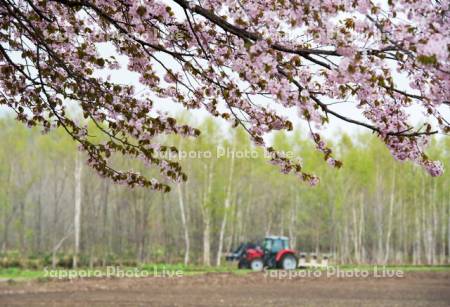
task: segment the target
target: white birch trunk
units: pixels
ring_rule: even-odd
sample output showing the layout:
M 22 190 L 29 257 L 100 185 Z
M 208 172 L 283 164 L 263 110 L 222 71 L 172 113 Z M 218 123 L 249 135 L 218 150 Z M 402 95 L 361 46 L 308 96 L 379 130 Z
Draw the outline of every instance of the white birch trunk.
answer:
M 182 225 L 184 233 L 185 247 L 184 263 L 186 266 L 189 262 L 190 243 L 189 236 L 189 232 L 186 219 L 185 208 L 180 182 L 177 185 L 178 198 L 182 223 Z
M 390 242 L 392 231 L 393 210 L 395 198 L 395 192 L 396 184 L 395 186 L 396 175 L 396 171 L 394 166 L 393 171 L 393 175 L 391 192 L 390 197 L 389 209 L 388 222 L 388 226 L 385 245 L 385 250 L 384 265 L 388 262 L 390 254 Z
M 203 230 L 203 264 L 209 267 L 211 263 L 210 260 L 211 259 L 210 252 L 210 227 L 211 221 L 210 216 L 210 212 L 208 204 L 209 198 L 211 194 L 212 184 L 213 170 L 212 172 L 213 165 L 208 166 L 207 164 L 205 167 L 205 172 L 208 176 L 207 177 L 207 181 L 201 211 L 204 225 Z
M 354 245 L 354 257 L 357 264 L 361 263 L 360 262 L 360 257 L 359 253 L 360 249 L 359 247 L 358 230 L 358 225 L 356 213 L 356 210 L 353 206 L 352 211 L 353 225 L 352 238 Z
M 218 248 L 216 261 L 216 265 L 220 267 L 222 254 L 224 237 L 227 222 L 228 210 L 230 206 L 231 198 L 231 189 L 233 176 L 235 155 L 233 154 L 231 158 L 231 161 L 229 177 L 227 188 L 225 201 L 224 206 L 224 213 L 221 225 L 219 236 Z M 234 151 L 234 146 L 233 148 L 233 153 Z
M 81 184 L 82 166 L 81 155 L 78 151 L 76 156 L 75 175 L 75 198 L 74 221 L 74 242 L 75 246 L 74 247 L 73 268 L 77 268 L 78 264 L 79 251 L 80 241 L 80 234 L 81 226 L 80 228 L 81 220 Z
M 365 251 L 363 243 L 363 236 L 365 228 L 365 226 L 364 221 L 365 223 L 364 214 L 364 206 L 365 208 L 364 199 L 364 194 L 361 193 L 360 211 L 359 226 L 359 238 L 358 236 L 360 251 L 360 260 L 363 261 L 364 261 L 365 257 Z

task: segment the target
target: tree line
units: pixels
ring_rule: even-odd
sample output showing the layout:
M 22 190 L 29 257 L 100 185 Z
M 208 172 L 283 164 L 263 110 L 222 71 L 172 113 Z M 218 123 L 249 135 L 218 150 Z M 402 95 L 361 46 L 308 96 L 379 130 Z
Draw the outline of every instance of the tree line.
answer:
M 29 129 L 11 119 L 3 118 L 0 122 L 0 219 L 0 251 L 3 255 L 18 254 L 24 257 L 49 258 L 55 266 L 61 263 L 61 255 L 76 255 L 84 265 L 104 265 L 115 259 L 127 260 L 134 263 L 151 262 L 178 262 L 217 265 L 223 264 L 223 255 L 241 242 L 258 240 L 269 234 L 289 236 L 292 246 L 303 252 L 329 254 L 336 263 L 394 263 L 437 264 L 448 263 L 450 250 L 450 182 L 448 172 L 438 178 L 433 178 L 417 165 L 396 162 L 380 141 L 371 134 L 337 135 L 327 140 L 344 166 L 338 170 L 328 166 L 314 148 L 315 144 L 299 132 L 274 134 L 272 142 L 276 149 L 300 158 L 303 166 L 320 177 L 320 184 L 313 188 L 293 176 L 281 174 L 278 167 L 270 164 L 264 152 L 252 146 L 244 131 L 227 132 L 209 120 L 198 123 L 204 133 L 195 140 L 169 136 L 160 138 L 161 144 L 174 145 L 185 154 L 180 161 L 188 177 L 188 182 L 171 183 L 171 193 L 162 193 L 140 187 L 130 188 L 100 177 L 83 163 L 85 157 L 78 151 L 75 143 L 60 129 L 43 136 L 37 129 Z M 435 138 L 428 151 L 429 156 L 450 166 L 450 139 Z M 158 172 L 120 155 L 110 159 L 115 166 L 158 177 Z

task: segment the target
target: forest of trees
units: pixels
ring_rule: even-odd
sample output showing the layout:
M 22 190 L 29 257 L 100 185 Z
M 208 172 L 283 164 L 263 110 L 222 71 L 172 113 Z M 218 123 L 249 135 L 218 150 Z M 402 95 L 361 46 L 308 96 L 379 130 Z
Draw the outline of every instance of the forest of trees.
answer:
M 60 129 L 43 136 L 38 130 L 29 129 L 12 119 L 2 118 L 0 122 L 0 254 L 16 253 L 24 257 L 52 257 L 56 266 L 60 255 L 73 255 L 78 239 L 80 259 L 91 265 L 107 264 L 112 259 L 125 259 L 136 262 L 180 262 L 213 265 L 223 263 L 222 255 L 240 242 L 259 239 L 268 234 L 289 236 L 294 247 L 300 251 L 330 254 L 332 260 L 338 263 L 398 263 L 433 264 L 448 263 L 450 251 L 450 178 L 448 171 L 440 178 L 432 178 L 421 168 L 410 163 L 400 163 L 394 160 L 380 140 L 370 133 L 351 136 L 343 134 L 328 140 L 335 150 L 337 158 L 345 162 L 341 170 L 327 167 L 309 139 L 298 132 L 273 135 L 274 147 L 302 158 L 305 168 L 319 175 L 322 180 L 317 187 L 310 187 L 293 176 L 280 174 L 278 167 L 269 164 L 261 151 L 252 147 L 245 133 L 239 130 L 225 133 L 221 127 L 208 121 L 199 124 L 204 132 L 195 142 L 188 139 L 167 137 L 162 143 L 175 144 L 183 152 L 192 154 L 180 162 L 189 177 L 187 183 L 171 184 L 171 192 L 164 193 L 138 187 L 133 189 L 115 184 L 101 178 L 84 163 L 85 157 L 76 150 L 76 144 Z M 441 160 L 446 166 L 450 165 L 450 139 L 442 137 L 434 140 L 428 151 L 431 158 Z M 115 165 L 148 174 L 152 170 L 120 157 L 113 157 Z M 80 210 L 80 237 L 75 236 L 77 224 L 75 220 L 77 199 Z M 229 150 L 228 154 L 218 157 L 217 153 L 223 154 L 222 149 Z M 242 157 L 252 151 L 250 157 Z

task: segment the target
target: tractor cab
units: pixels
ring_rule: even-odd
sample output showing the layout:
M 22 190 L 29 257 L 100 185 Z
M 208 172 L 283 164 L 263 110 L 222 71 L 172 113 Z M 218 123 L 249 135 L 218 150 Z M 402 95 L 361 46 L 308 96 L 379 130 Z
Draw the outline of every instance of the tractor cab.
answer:
M 289 250 L 289 241 L 287 237 L 279 236 L 266 236 L 263 243 L 264 257 L 264 261 L 268 267 L 278 267 L 277 263 L 280 257 L 279 256 L 280 252 L 284 251 Z
M 280 251 L 285 249 L 289 249 L 289 241 L 287 237 L 277 236 L 266 236 L 264 240 L 263 246 L 264 252 L 272 254 L 276 254 Z

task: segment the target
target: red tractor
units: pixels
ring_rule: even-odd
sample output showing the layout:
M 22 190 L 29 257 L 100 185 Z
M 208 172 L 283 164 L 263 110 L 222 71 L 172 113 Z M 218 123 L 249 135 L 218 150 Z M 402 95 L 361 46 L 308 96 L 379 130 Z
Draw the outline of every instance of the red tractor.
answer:
M 239 269 L 251 269 L 255 271 L 262 271 L 264 267 L 271 268 L 277 268 L 287 270 L 293 270 L 297 268 L 297 264 L 298 262 L 295 251 L 289 248 L 289 241 L 287 237 L 275 236 L 266 236 L 262 246 L 251 243 L 242 244 L 232 253 L 225 258 L 229 261 L 237 260 Z

